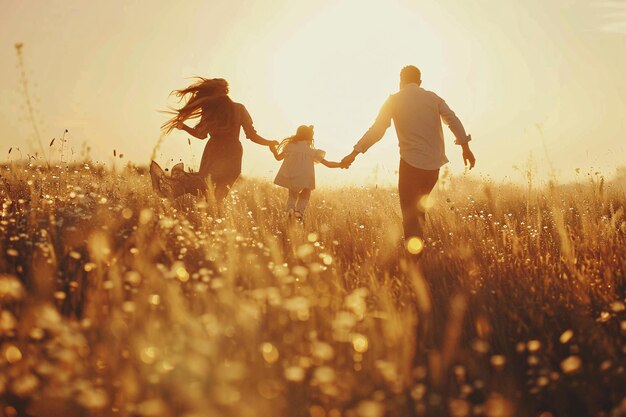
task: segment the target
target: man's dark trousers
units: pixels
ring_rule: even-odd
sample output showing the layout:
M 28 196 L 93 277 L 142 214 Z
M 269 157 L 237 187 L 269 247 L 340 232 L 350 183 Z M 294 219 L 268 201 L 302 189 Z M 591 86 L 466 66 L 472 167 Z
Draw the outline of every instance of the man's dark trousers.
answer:
M 423 230 L 425 222 L 425 210 L 423 198 L 428 196 L 434 187 L 438 179 L 439 169 L 433 170 L 427 170 L 414 167 L 401 159 L 399 170 L 399 181 L 398 186 L 400 202 L 403 218 L 404 239 L 407 241 L 412 237 L 418 237 L 423 240 L 424 239 Z

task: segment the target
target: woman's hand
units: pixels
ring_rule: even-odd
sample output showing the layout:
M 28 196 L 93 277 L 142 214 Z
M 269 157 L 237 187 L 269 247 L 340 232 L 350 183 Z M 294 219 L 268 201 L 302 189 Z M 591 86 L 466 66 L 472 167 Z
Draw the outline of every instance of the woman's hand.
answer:
M 274 140 L 270 141 L 270 142 L 268 146 L 271 148 L 274 147 L 272 148 L 276 148 L 281 144 L 278 141 Z
M 275 159 L 279 161 L 284 159 L 284 152 L 279 153 L 277 148 L 278 147 L 273 144 L 272 144 L 268 146 L 273 155 Z
M 175 127 L 176 129 L 181 130 L 185 130 L 185 126 L 184 122 L 180 121 L 175 125 Z

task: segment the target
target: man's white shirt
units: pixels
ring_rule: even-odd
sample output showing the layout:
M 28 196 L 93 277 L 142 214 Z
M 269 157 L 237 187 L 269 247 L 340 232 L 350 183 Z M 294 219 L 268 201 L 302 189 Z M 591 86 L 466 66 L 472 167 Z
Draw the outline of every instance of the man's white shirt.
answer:
M 382 138 L 393 120 L 399 142 L 400 154 L 401 158 L 410 165 L 421 169 L 436 170 L 448 162 L 445 152 L 445 147 L 441 120 L 449 127 L 456 139 L 455 143 L 459 145 L 469 142 L 472 138 L 467 135 L 461 122 L 445 101 L 434 93 L 424 89 L 414 82 L 406 85 L 397 93 L 389 96 L 383 105 L 375 122 L 353 148 L 359 152 L 364 153 L 375 143 Z

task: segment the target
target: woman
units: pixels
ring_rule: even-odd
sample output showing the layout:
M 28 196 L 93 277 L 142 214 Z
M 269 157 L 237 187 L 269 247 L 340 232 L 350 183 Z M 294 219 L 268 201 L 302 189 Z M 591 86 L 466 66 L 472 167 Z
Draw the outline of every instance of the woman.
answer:
M 254 142 L 265 146 L 278 145 L 277 141 L 267 140 L 258 135 L 253 126 L 252 119 L 243 104 L 233 102 L 228 95 L 228 82 L 223 79 L 209 79 L 198 77 L 197 81 L 185 89 L 177 90 L 171 92 L 182 100 L 189 97 L 185 105 L 179 109 L 172 111 L 173 117 L 162 125 L 163 133 L 168 134 L 175 129 L 183 130 L 196 138 L 203 140 L 209 137 L 202 156 L 199 172 L 195 173 L 184 172 L 182 162 L 172 168 L 172 175 L 168 178 L 158 164 L 153 160 L 150 169 L 153 187 L 161 196 L 174 198 L 186 193 L 195 194 L 206 194 L 209 180 L 214 188 L 215 197 L 219 203 L 227 196 L 231 187 L 240 175 L 243 150 L 239 138 L 240 128 L 243 127 L 246 137 Z M 185 120 L 200 119 L 194 127 L 186 126 Z

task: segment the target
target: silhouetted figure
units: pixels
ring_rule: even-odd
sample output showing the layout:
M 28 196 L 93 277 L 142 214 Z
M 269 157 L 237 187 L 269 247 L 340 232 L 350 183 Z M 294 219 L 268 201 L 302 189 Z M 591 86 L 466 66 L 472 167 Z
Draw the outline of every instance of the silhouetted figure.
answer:
M 301 125 L 295 135 L 285 139 L 276 147 L 270 146 L 275 158 L 283 161 L 280 169 L 275 178 L 274 183 L 289 190 L 286 206 L 290 220 L 294 219 L 303 222 L 304 212 L 308 204 L 311 192 L 315 187 L 315 174 L 314 163 L 320 163 L 330 168 L 340 168 L 342 164 L 325 160 L 325 152 L 314 147 L 314 127 Z
M 458 118 L 445 101 L 434 93 L 421 88 L 421 71 L 414 66 L 405 66 L 400 73 L 400 91 L 390 96 L 383 105 L 375 122 L 354 147 L 354 151 L 341 160 L 342 166 L 349 166 L 359 153 L 364 153 L 375 143 L 381 139 L 393 120 L 399 142 L 401 161 L 400 160 L 398 189 L 403 218 L 403 225 L 405 242 L 410 245 L 412 237 L 420 239 L 414 249 L 418 249 L 423 241 L 423 225 L 425 221 L 425 211 L 424 202 L 437 182 L 440 167 L 448 162 L 445 151 L 441 120 L 445 122 L 456 137 L 455 143 L 462 146 L 464 163 L 469 165 L 470 169 L 474 167 L 475 160 L 468 143 L 471 139 Z M 409 252 L 414 252 L 410 246 Z
M 228 95 L 228 82 L 223 79 L 208 79 L 200 77 L 190 87 L 172 92 L 182 100 L 189 98 L 184 106 L 171 112 L 175 115 L 162 126 L 162 130 L 167 134 L 176 129 L 184 130 L 195 138 L 203 140 L 209 138 L 203 153 L 199 172 L 193 173 L 185 172 L 182 162 L 172 168 L 171 176 L 167 177 L 159 165 L 153 160 L 150 169 L 153 187 L 163 197 L 175 198 L 185 193 L 196 194 L 203 194 L 207 193 L 209 182 L 213 185 L 216 199 L 219 203 L 226 197 L 231 187 L 240 175 L 243 151 L 239 136 L 242 127 L 246 137 L 254 142 L 265 146 L 278 145 L 277 141 L 266 140 L 259 135 L 254 128 L 252 119 L 244 105 L 232 101 Z M 200 119 L 194 127 L 186 126 L 185 120 Z

